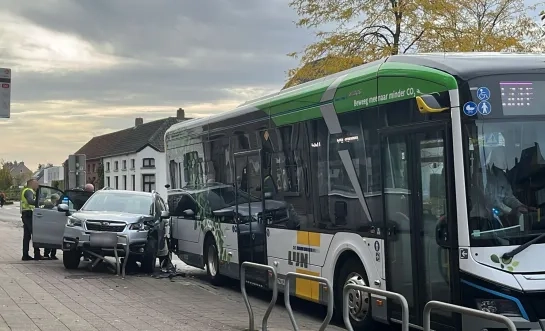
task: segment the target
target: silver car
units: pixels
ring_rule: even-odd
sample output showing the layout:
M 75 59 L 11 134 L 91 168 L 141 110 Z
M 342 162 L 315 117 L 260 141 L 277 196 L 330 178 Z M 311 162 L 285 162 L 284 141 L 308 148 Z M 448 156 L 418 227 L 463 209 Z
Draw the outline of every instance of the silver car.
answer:
M 47 208 L 47 203 L 41 204 L 41 200 L 46 199 L 47 193 L 43 194 L 44 188 L 40 187 L 37 194 L 39 198 L 35 207 L 33 219 L 33 242 L 39 247 L 63 249 L 63 262 L 66 269 L 78 269 L 82 257 L 86 251 L 92 251 L 97 249 L 89 246 L 90 234 L 94 232 L 110 232 L 127 235 L 130 252 L 128 263 L 140 262 L 142 272 L 152 272 L 156 265 L 157 257 L 161 258 L 168 255 L 168 247 L 165 236 L 168 230 L 169 213 L 168 208 L 158 193 L 154 192 L 141 192 L 107 189 L 98 191 L 93 194 L 81 205 L 83 193 L 75 191 L 66 192 L 55 208 Z M 114 251 L 113 249 L 100 249 L 94 253 L 106 256 L 114 256 Z M 125 244 L 125 239 L 120 238 L 119 244 Z

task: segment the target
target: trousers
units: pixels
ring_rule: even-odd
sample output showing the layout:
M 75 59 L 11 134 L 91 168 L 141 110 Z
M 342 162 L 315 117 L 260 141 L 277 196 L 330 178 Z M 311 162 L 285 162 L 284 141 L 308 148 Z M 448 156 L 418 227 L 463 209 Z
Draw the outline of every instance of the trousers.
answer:
M 23 236 L 23 256 L 27 256 L 30 254 L 28 254 L 30 246 L 30 242 L 32 238 L 32 211 L 23 211 L 22 215 L 23 227 L 24 231 Z M 36 247 L 34 247 L 34 253 L 35 257 L 40 256 L 40 249 Z

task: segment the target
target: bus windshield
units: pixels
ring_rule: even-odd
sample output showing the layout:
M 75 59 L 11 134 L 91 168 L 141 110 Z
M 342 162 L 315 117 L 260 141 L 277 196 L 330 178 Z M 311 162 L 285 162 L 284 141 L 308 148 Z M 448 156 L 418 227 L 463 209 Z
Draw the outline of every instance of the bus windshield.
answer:
M 488 101 L 487 112 L 480 112 L 473 116 L 466 116 L 464 122 L 468 172 L 468 203 L 470 238 L 473 246 L 497 246 L 520 245 L 534 238 L 545 231 L 545 107 L 545 81 L 504 79 L 492 79 L 488 77 L 470 86 L 474 103 L 480 106 L 482 101 Z M 483 85 L 487 90 L 485 95 L 478 95 Z

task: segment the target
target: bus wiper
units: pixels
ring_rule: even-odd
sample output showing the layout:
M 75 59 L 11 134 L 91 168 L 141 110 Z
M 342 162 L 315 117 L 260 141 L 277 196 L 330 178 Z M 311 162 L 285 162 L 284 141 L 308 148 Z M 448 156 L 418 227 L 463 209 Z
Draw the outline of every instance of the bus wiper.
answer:
M 508 260 L 508 259 L 512 258 L 516 255 L 537 242 L 545 238 L 545 233 L 543 233 L 535 238 L 521 245 L 510 251 L 503 254 L 502 259 Z

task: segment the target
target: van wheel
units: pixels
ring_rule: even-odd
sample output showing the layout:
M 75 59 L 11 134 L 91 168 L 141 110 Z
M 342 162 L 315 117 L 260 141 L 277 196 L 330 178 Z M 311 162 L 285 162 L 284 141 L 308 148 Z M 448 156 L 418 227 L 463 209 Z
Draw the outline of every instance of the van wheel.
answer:
M 205 247 L 205 259 L 207 274 L 211 283 L 217 286 L 221 285 L 223 280 L 220 274 L 219 269 L 219 255 L 217 245 L 213 237 L 209 237 L 206 242 Z
M 343 321 L 343 289 L 346 284 L 355 284 L 367 286 L 369 285 L 368 277 L 360 260 L 356 258 L 349 258 L 342 266 L 340 270 L 334 286 L 335 302 L 335 315 L 338 320 Z M 371 317 L 371 299 L 369 293 L 356 290 L 349 291 L 349 303 L 348 301 L 350 321 L 354 330 L 372 330 L 378 327 L 378 323 Z
M 79 266 L 82 254 L 81 251 L 80 251 L 76 249 L 76 250 L 67 251 L 63 252 L 63 264 L 66 269 L 73 270 L 78 268 Z
M 141 268 L 142 272 L 150 274 L 155 271 L 157 255 L 157 244 L 158 244 L 157 240 L 153 238 L 149 238 L 147 242 L 144 250 L 144 254 L 141 260 Z

